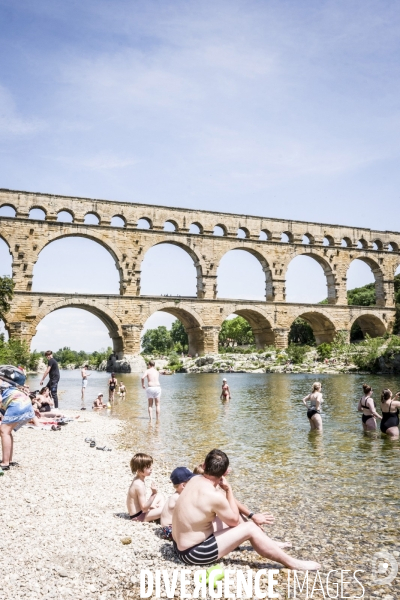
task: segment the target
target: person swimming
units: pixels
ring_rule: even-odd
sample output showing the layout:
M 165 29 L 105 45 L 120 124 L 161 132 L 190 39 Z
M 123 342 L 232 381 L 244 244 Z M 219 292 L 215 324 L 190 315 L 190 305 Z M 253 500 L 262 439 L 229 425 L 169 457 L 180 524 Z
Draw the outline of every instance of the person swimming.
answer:
M 381 396 L 381 402 L 382 418 L 380 426 L 381 432 L 384 433 L 393 438 L 399 438 L 399 413 L 400 401 L 398 400 L 400 397 L 400 392 L 397 393 L 394 398 L 390 389 L 383 389 Z M 396 411 L 392 411 L 395 407 Z
M 358 411 L 363 412 L 362 419 L 362 426 L 364 431 L 372 431 L 376 430 L 376 418 L 381 419 L 382 418 L 376 411 L 375 405 L 372 396 L 373 392 L 370 386 L 366 384 L 363 384 L 363 390 L 364 394 L 359 401 L 358 406 Z
M 323 427 L 320 409 L 323 401 L 321 390 L 322 388 L 322 384 L 318 382 L 315 382 L 312 387 L 312 392 L 308 395 L 302 400 L 307 409 L 307 416 L 309 420 L 311 430 L 315 430 L 322 431 Z M 309 402 L 309 405 L 306 403 Z

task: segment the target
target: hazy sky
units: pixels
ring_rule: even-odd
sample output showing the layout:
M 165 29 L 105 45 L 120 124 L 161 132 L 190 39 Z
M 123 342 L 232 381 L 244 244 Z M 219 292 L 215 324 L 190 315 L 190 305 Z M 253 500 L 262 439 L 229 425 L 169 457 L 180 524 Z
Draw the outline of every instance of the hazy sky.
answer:
M 0 187 L 264 215 L 275 217 L 348 224 L 392 230 L 400 229 L 396 217 L 400 198 L 399 139 L 400 128 L 399 91 L 400 12 L 395 1 L 217 1 L 100 1 L 0 1 Z M 35 269 L 34 290 L 115 292 L 118 288 L 114 265 L 102 248 L 79 239 L 60 242 L 43 251 Z M 91 350 L 108 344 L 108 335 L 100 322 L 84 312 L 71 310 L 55 312 L 40 324 L 34 344 L 37 348 L 65 345 Z M 175 248 L 150 251 L 143 274 L 143 293 L 182 293 L 180 286 L 193 290 L 194 268 L 187 256 Z M 219 296 L 262 297 L 264 285 L 260 266 L 252 256 L 237 252 L 224 258 L 219 271 Z M 321 269 L 312 259 L 300 258 L 289 269 L 288 300 L 317 301 L 327 295 Z M 363 265 L 348 276 L 351 288 L 373 280 L 369 269 Z M 0 241 L 0 273 L 9 271 L 9 257 Z M 56 261 L 59 275 L 49 282 L 48 269 Z M 87 257 L 84 277 L 76 263 Z M 155 315 L 151 326 L 170 317 Z M 158 284 L 152 289 L 155 272 Z

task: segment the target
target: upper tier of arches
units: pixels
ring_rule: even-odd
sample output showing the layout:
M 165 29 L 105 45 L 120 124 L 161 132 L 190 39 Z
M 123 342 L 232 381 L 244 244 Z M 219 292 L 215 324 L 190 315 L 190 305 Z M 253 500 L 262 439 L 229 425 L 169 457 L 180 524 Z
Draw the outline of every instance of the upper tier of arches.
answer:
M 95 215 L 100 226 L 142 229 L 141 222 L 147 222 L 147 228 L 156 231 L 167 231 L 188 235 L 215 235 L 226 238 L 238 238 L 263 242 L 299 244 L 327 247 L 344 247 L 354 250 L 367 250 L 373 252 L 400 252 L 400 234 L 360 229 L 342 226 L 279 220 L 255 217 L 186 210 L 163 207 L 150 207 L 85 199 L 48 196 L 44 195 L 9 193 L 0 193 L 0 216 L 15 218 L 28 218 L 53 222 L 59 220 L 60 213 L 68 213 L 74 223 L 85 224 L 89 215 Z M 35 214 L 31 212 L 41 210 Z

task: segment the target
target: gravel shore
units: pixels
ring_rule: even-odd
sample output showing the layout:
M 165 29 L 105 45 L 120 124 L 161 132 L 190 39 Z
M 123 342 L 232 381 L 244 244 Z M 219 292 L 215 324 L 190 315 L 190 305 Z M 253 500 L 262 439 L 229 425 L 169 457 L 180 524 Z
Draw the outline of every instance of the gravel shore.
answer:
M 120 421 L 87 411 L 82 418 L 63 427 L 61 431 L 44 431 L 25 428 L 16 433 L 14 459 L 21 465 L 7 472 L 0 479 L 2 506 L 2 530 L 0 538 L 0 559 L 2 579 L 0 590 L 0 600 L 24 598 L 125 599 L 140 597 L 139 586 L 140 569 L 166 569 L 170 572 L 183 566 L 174 556 L 171 543 L 159 538 L 160 526 L 153 524 L 134 523 L 126 519 L 126 493 L 132 477 L 128 464 L 132 454 L 147 448 L 118 449 L 118 442 L 124 424 Z M 289 535 L 286 527 L 275 527 L 272 535 L 277 539 L 291 539 L 295 546 L 292 553 L 302 558 L 324 555 L 324 567 L 345 568 L 336 564 L 330 548 L 321 548 L 314 536 L 314 548 L 300 535 Z M 225 568 L 256 570 L 275 566 L 258 555 L 245 543 L 240 551 L 231 553 L 228 560 L 221 561 Z M 154 469 L 154 479 L 160 491 L 168 496 L 173 490 L 169 480 L 170 466 L 157 463 Z M 288 571 L 282 570 L 278 577 L 280 584 L 277 589 L 280 598 L 286 598 L 285 587 Z M 97 445 L 112 447 L 111 453 L 97 450 L 84 441 L 86 437 L 96 438 Z M 394 598 L 375 592 L 377 597 Z M 69 417 L 79 414 L 70 412 Z M 176 595 L 181 594 L 179 585 Z

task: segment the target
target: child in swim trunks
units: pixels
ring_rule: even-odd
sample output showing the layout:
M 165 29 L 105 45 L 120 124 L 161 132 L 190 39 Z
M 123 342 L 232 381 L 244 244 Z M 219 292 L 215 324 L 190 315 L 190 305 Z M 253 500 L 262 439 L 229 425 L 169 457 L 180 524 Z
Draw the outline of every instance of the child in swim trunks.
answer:
M 165 500 L 163 495 L 158 492 L 153 482 L 151 482 L 151 496 L 146 500 L 146 491 L 145 478 L 150 476 L 152 472 L 153 458 L 145 453 L 136 453 L 130 462 L 131 472 L 136 474 L 129 488 L 127 498 L 127 507 L 131 520 L 146 522 L 154 521 L 160 518 L 162 510 Z
M 170 478 L 176 492 L 165 502 L 161 515 L 162 537 L 165 539 L 172 541 L 172 516 L 175 505 L 186 484 L 195 474 L 185 467 L 177 467 L 171 474 Z

